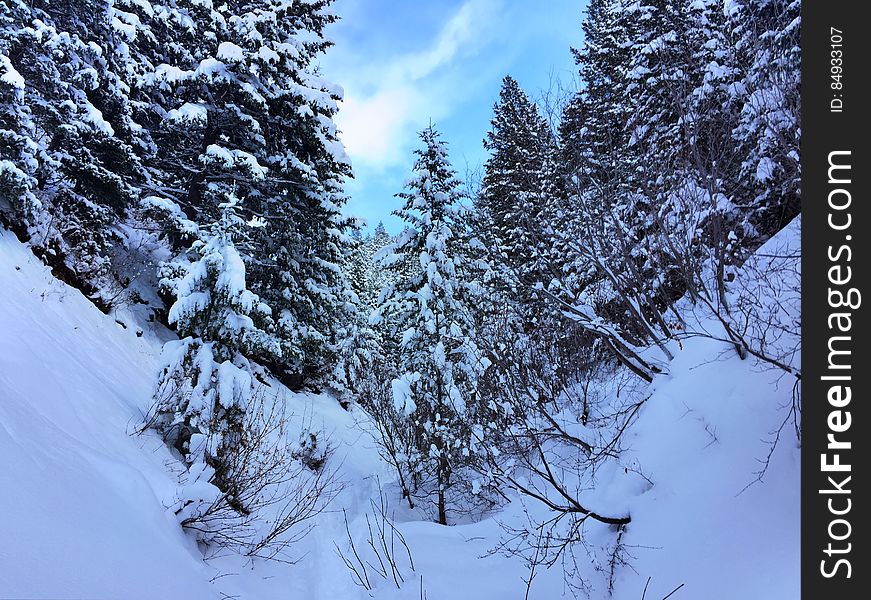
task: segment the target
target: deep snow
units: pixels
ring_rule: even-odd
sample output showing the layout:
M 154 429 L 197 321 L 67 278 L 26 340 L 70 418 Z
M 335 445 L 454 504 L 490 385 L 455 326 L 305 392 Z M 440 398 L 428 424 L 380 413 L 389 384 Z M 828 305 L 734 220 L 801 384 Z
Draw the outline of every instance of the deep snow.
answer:
M 7 231 L 0 236 L 0 579 L 0 597 L 55 598 L 176 598 L 304 599 L 370 598 L 370 593 L 355 585 L 334 548 L 348 549 L 341 509 L 345 509 L 358 548 L 365 548 L 365 514 L 382 487 L 411 550 L 416 570 L 400 561 L 406 582 L 401 589 L 372 574 L 377 599 L 448 599 L 505 600 L 525 598 L 527 570 L 518 559 L 488 554 L 504 533 L 500 525 L 521 522 L 524 505 L 535 514 L 541 507 L 517 500 L 492 517 L 473 524 L 444 527 L 423 521 L 397 500 L 388 467 L 380 462 L 362 411 L 345 411 L 329 396 L 291 393 L 272 381 L 272 392 L 286 399 L 298 425 L 326 430 L 336 450 L 334 460 L 345 488 L 318 521 L 315 530 L 292 551 L 295 564 L 256 562 L 230 555 L 203 561 L 201 551 L 166 510 L 177 488 L 179 464 L 154 434 L 131 435 L 148 409 L 160 346 L 171 335 L 124 312 L 105 316 L 77 291 L 54 279 L 45 267 Z M 658 600 L 683 583 L 673 600 L 791 600 L 799 596 L 799 449 L 788 429 L 777 446 L 763 481 L 749 486 L 791 399 L 791 382 L 751 360 L 741 361 L 720 341 L 684 340 L 667 374 L 655 380 L 626 441 L 621 464 L 641 471 L 654 485 L 640 485 L 628 470 L 589 498 L 598 505 L 627 506 L 633 518 L 622 540 L 631 551 L 630 565 L 617 572 L 614 599 L 639 600 L 650 577 L 646 600 Z M 569 594 L 558 568 L 536 575 L 529 597 L 549 599 Z M 582 575 L 593 587 L 593 600 L 606 599 L 604 574 L 582 564 Z M 797 222 L 775 239 L 798 245 Z M 614 535 L 604 527 L 591 528 L 591 540 Z

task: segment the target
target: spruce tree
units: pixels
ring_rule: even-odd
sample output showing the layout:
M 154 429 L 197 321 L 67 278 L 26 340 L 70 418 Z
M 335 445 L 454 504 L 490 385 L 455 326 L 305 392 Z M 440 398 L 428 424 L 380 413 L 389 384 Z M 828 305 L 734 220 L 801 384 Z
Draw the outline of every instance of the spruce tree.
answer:
M 280 357 L 259 357 L 289 384 L 299 385 L 305 375 L 330 380 L 345 336 L 344 324 L 355 319 L 354 296 L 343 271 L 349 250 L 348 235 L 352 225 L 341 213 L 343 180 L 351 170 L 332 121 L 342 90 L 319 77 L 315 61 L 329 46 L 322 29 L 337 18 L 329 9 L 330 2 L 290 3 L 273 0 L 235 1 L 219 4 L 180 0 L 156 12 L 135 8 L 140 19 L 171 42 L 164 47 L 141 35 L 142 70 L 136 89 L 144 120 L 149 123 L 157 150 L 149 208 L 164 209 L 167 229 L 183 230 L 185 222 L 208 223 L 217 217 L 219 206 L 233 193 L 245 198 L 244 217 L 260 225 L 239 248 L 247 264 L 250 287 L 275 309 L 276 335 L 282 340 Z M 176 235 L 177 244 L 183 248 L 184 237 Z
M 279 341 L 268 331 L 272 326 L 271 309 L 249 290 L 246 283 L 245 266 L 233 240 L 241 235 L 244 222 L 237 214 L 237 200 L 232 198 L 221 206 L 221 218 L 202 232 L 208 234 L 192 246 L 194 261 L 182 266 L 184 274 L 175 286 L 176 299 L 169 311 L 169 322 L 175 325 L 181 339 L 166 343 L 162 354 L 163 363 L 155 394 L 156 405 L 153 426 L 182 453 L 188 465 L 201 469 L 206 465 L 212 469 L 211 481 L 222 491 L 232 493 L 232 482 L 225 479 L 227 467 L 225 457 L 241 439 L 244 414 L 255 389 L 255 368 L 249 360 L 251 356 L 276 355 L 280 353 Z
M 486 162 L 481 192 L 477 200 L 478 206 L 489 214 L 490 223 L 500 251 L 512 266 L 520 266 L 527 260 L 530 247 L 535 243 L 534 236 L 541 230 L 540 215 L 543 203 L 540 197 L 541 184 L 540 177 L 543 167 L 545 150 L 551 143 L 549 129 L 535 107 L 513 78 L 506 76 L 503 81 L 499 100 L 494 107 L 494 115 L 483 146 L 492 153 Z
M 21 45 L 31 43 L 30 36 L 22 31 L 23 25 L 29 21 L 29 7 L 19 0 L 3 0 L 0 4 L 0 217 L 5 216 L 8 224 L 24 230 L 41 206 L 37 197 L 38 185 L 36 174 L 39 164 L 40 149 L 35 140 L 36 134 L 29 105 L 26 101 L 26 82 L 14 66 L 10 57 L 21 51 Z
M 638 30 L 644 26 L 638 18 L 638 4 L 628 5 L 622 0 L 590 0 L 582 26 L 585 45 L 580 49 L 571 49 L 584 87 L 567 103 L 560 126 L 560 146 L 566 163 L 584 186 L 593 185 L 606 185 L 614 180 L 622 169 L 628 141 L 625 126 L 629 116 L 627 67 L 631 54 L 631 41 Z
M 474 315 L 476 297 L 480 291 L 462 234 L 462 209 L 459 205 L 463 195 L 455 173 L 449 163 L 446 145 L 431 126 L 420 133 L 423 146 L 415 152 L 417 158 L 406 190 L 398 195 L 405 203 L 394 213 L 406 222 L 407 228 L 390 247 L 383 260 L 384 265 L 400 265 L 398 280 L 384 291 L 376 315 L 390 320 L 395 328 L 392 333 L 400 338 L 398 377 L 392 383 L 395 406 L 414 433 L 419 463 L 410 465 L 411 477 L 421 483 L 425 492 L 436 496 L 437 522 L 447 524 L 447 506 L 449 490 L 461 477 L 460 470 L 471 448 L 470 416 L 474 414 L 478 400 L 477 381 L 487 366 L 476 343 Z
M 372 236 L 364 238 L 359 228 L 354 228 L 350 237 L 350 250 L 342 267 L 347 276 L 353 308 L 349 313 L 351 318 L 342 321 L 337 350 L 337 362 L 331 384 L 343 402 L 349 403 L 357 396 L 363 380 L 370 376 L 373 365 L 381 359 L 380 341 L 376 332 L 371 326 L 369 320 L 378 294 L 373 295 L 374 264 L 373 264 L 370 244 Z
M 113 246 L 119 242 L 117 228 L 135 202 L 142 176 L 140 127 L 133 119 L 125 79 L 129 56 L 125 37 L 115 22 L 107 0 L 76 0 L 62 3 L 40 1 L 24 4 L 11 1 L 3 4 L 3 47 L 8 61 L 7 82 L 15 80 L 17 138 L 19 166 L 14 187 L 32 210 L 29 215 L 20 215 L 19 227 L 27 227 L 32 246 L 71 281 L 87 291 L 99 292 L 110 270 Z
M 728 4 L 727 25 L 732 32 L 736 53 L 736 66 L 743 76 L 734 88 L 735 100 L 741 104 L 740 120 L 734 131 L 734 139 L 743 160 L 739 171 L 741 180 L 747 184 L 746 202 L 750 220 L 763 240 L 784 227 L 800 211 L 800 144 L 801 138 L 800 115 L 801 51 L 800 47 L 801 3 L 797 0 L 774 0 L 767 2 L 733 2 Z
M 535 321 L 535 314 L 541 312 L 541 297 L 537 290 L 548 287 L 555 276 L 561 277 L 562 265 L 559 250 L 552 252 L 554 241 L 553 232 L 559 229 L 565 208 L 566 195 L 558 162 L 558 148 L 552 131 L 538 109 L 512 77 L 506 75 L 484 145 L 492 153 L 486 162 L 481 191 L 476 199 L 477 218 L 481 220 L 478 236 L 483 244 L 490 247 L 488 259 L 499 272 L 498 280 L 509 283 L 509 294 L 522 305 L 530 324 Z

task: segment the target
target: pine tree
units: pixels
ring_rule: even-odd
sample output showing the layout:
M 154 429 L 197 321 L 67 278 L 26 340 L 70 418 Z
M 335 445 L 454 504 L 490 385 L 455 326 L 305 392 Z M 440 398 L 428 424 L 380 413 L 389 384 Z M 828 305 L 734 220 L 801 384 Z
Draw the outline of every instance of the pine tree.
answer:
M 390 315 L 380 315 L 377 309 L 382 303 L 385 293 L 392 289 L 400 278 L 413 276 L 419 266 L 410 264 L 406 261 L 385 266 L 382 261 L 390 255 L 396 237 L 389 234 L 383 224 L 379 222 L 372 234 L 362 243 L 360 257 L 363 274 L 363 288 L 360 294 L 360 308 L 368 313 L 368 323 L 374 334 L 377 347 L 377 356 L 375 360 L 376 369 L 381 380 L 390 380 L 397 376 L 396 366 L 399 361 L 399 340 L 395 337 L 396 324 Z M 379 381 L 375 386 L 379 386 L 383 383 Z
M 148 200 L 150 208 L 165 208 L 167 229 L 184 230 L 188 221 L 205 224 L 216 218 L 218 208 L 232 192 L 245 198 L 245 218 L 259 223 L 242 248 L 251 287 L 275 310 L 276 332 L 283 346 L 280 358 L 260 357 L 290 384 L 299 385 L 304 375 L 330 379 L 346 332 L 342 325 L 355 319 L 354 295 L 342 270 L 347 261 L 349 221 L 341 215 L 343 181 L 351 170 L 332 121 L 342 90 L 320 78 L 314 61 L 331 44 L 323 36 L 323 28 L 336 19 L 327 1 L 296 3 L 261 0 L 218 4 L 181 0 L 155 12 L 136 6 L 138 18 L 171 42 L 164 47 L 147 36 L 139 36 L 141 73 L 136 87 L 138 102 L 158 150 L 152 165 L 156 183 Z M 185 236 L 174 236 L 180 245 Z
M 337 18 L 328 8 L 331 2 L 320 1 L 312 3 L 275 4 L 275 26 L 264 38 L 272 40 L 276 48 L 295 47 L 297 51 L 270 65 L 269 75 L 274 89 L 266 97 L 270 116 L 264 124 L 270 169 L 275 173 L 275 188 L 264 190 L 257 208 L 261 214 L 269 215 L 270 226 L 260 231 L 259 242 L 267 261 L 252 271 L 256 287 L 278 312 L 278 322 L 285 349 L 285 367 L 306 377 L 322 378 L 329 375 L 337 361 L 337 350 L 344 338 L 343 324 L 357 320 L 354 295 L 344 271 L 350 249 L 347 233 L 351 230 L 351 222 L 340 213 L 345 200 L 342 188 L 344 178 L 350 175 L 350 164 L 338 139 L 333 119 L 342 90 L 320 77 L 314 60 L 332 44 L 324 36 L 323 29 Z
M 627 202 L 618 215 L 625 230 L 622 243 L 629 249 L 626 266 L 639 274 L 623 281 L 632 281 L 631 291 L 649 305 L 666 305 L 686 291 L 684 284 L 670 289 L 682 262 L 698 259 L 702 241 L 696 233 L 700 225 L 695 217 L 705 211 L 721 195 L 718 189 L 709 190 L 707 184 L 715 185 L 717 176 L 709 177 L 710 157 L 705 148 L 711 141 L 712 114 L 703 96 L 693 97 L 693 90 L 702 90 L 703 66 L 697 63 L 694 44 L 701 40 L 693 18 L 698 13 L 682 1 L 656 0 L 639 7 L 640 19 L 648 25 L 631 37 L 631 56 L 628 68 L 627 103 L 630 115 L 626 123 L 632 168 L 624 172 L 623 183 Z M 681 244 L 680 256 L 663 240 L 671 236 L 676 240 L 689 235 L 691 244 Z M 681 281 L 692 289 L 695 282 Z
M 113 245 L 118 242 L 116 227 L 135 203 L 138 183 L 142 180 L 140 127 L 133 120 L 124 77 L 128 63 L 126 40 L 112 19 L 107 0 L 77 0 L 63 3 L 37 1 L 23 5 L 17 2 L 4 3 L 4 52 L 20 86 L 16 94 L 18 130 L 19 160 L 16 189 L 27 198 L 30 214 L 22 215 L 34 248 L 75 283 L 89 291 L 98 291 L 109 272 Z
M 224 457 L 241 438 L 244 414 L 255 388 L 255 368 L 249 357 L 280 354 L 279 341 L 268 331 L 272 326 L 271 309 L 247 288 L 244 264 L 233 240 L 241 234 L 244 221 L 236 214 L 237 200 L 232 198 L 221 206 L 221 218 L 205 231 L 209 235 L 192 246 L 195 261 L 183 266 L 184 275 L 175 285 L 176 300 L 169 310 L 169 322 L 175 325 L 181 340 L 166 343 L 163 352 L 163 365 L 157 385 L 154 427 L 183 454 L 188 465 L 208 465 L 213 471 L 211 481 L 222 491 L 232 493 L 231 482 L 224 479 L 226 467 Z
M 666 156 L 671 167 L 679 146 L 671 136 L 678 127 L 678 108 L 673 101 L 674 82 L 684 83 L 680 77 L 684 49 L 684 18 L 670 1 L 641 3 L 625 0 L 593 0 L 584 23 L 585 47 L 574 53 L 584 87 L 565 110 L 560 129 L 560 144 L 568 171 L 571 193 L 555 236 L 554 251 L 567 256 L 558 297 L 570 306 L 581 307 L 579 317 L 594 335 L 602 335 L 595 324 L 604 321 L 616 325 L 620 346 L 642 345 L 670 334 L 660 311 L 684 291 L 668 267 L 662 269 L 658 241 L 661 201 L 675 179 L 662 163 Z
M 18 0 L 2 1 L 0 5 L 0 217 L 5 216 L 10 225 L 18 224 L 20 230 L 29 223 L 41 206 L 36 194 L 38 186 L 36 174 L 39 164 L 38 160 L 39 148 L 34 139 L 35 134 L 31 111 L 26 101 L 26 82 L 13 65 L 10 56 L 20 51 L 21 46 L 29 42 L 27 33 L 22 33 L 22 26 L 29 21 L 29 7 Z
M 562 172 L 559 167 L 559 150 L 552 131 L 537 107 L 510 76 L 506 75 L 484 145 L 492 153 L 486 162 L 482 188 L 476 200 L 479 240 L 490 249 L 486 258 L 498 273 L 493 280 L 507 286 L 506 293 L 519 304 L 518 308 L 530 327 L 542 311 L 541 290 L 564 275 L 561 248 L 554 248 L 554 232 L 560 228 L 566 206 L 566 195 Z
M 686 49 L 680 67 L 685 74 L 685 84 L 676 100 L 679 149 L 667 168 L 674 173 L 671 179 L 663 177 L 665 192 L 659 213 L 662 236 L 669 238 L 670 243 L 658 245 L 659 255 L 665 255 L 661 270 L 672 270 L 688 262 L 705 262 L 705 267 L 696 271 L 716 274 L 711 291 L 725 301 L 727 271 L 743 260 L 749 250 L 757 245 L 758 235 L 746 209 L 746 185 L 741 176 L 741 152 L 733 139 L 733 131 L 739 121 L 740 105 L 735 96 L 742 73 L 737 64 L 735 47 L 731 42 L 726 18 L 720 4 L 711 0 L 690 2 L 684 9 Z M 694 299 L 707 283 L 694 281 L 683 268 L 688 295 Z
M 380 292 L 391 283 L 391 271 L 379 267 L 377 258 L 380 252 L 390 244 L 392 240 L 383 223 L 379 222 L 371 234 L 362 239 L 355 253 L 354 280 L 358 282 L 358 291 L 361 306 L 370 312 L 377 305 Z
M 397 195 L 405 202 L 396 213 L 408 226 L 391 246 L 383 261 L 385 265 L 406 265 L 414 268 L 401 269 L 398 281 L 384 291 L 376 315 L 390 319 L 395 328 L 393 334 L 400 337 L 398 378 L 392 381 L 396 410 L 406 417 L 407 426 L 413 428 L 419 463 L 409 465 L 411 476 L 436 496 L 438 523 L 447 524 L 447 495 L 460 476 L 460 468 L 471 450 L 470 418 L 478 400 L 475 386 L 486 365 L 475 341 L 474 306 L 479 288 L 463 242 L 460 183 L 449 163 L 446 145 L 431 126 L 419 134 L 424 146 L 415 152 L 417 158 L 407 190 Z
M 584 48 L 572 50 L 583 87 L 569 102 L 564 111 L 560 126 L 560 144 L 565 162 L 585 187 L 591 184 L 601 186 L 609 184 L 623 169 L 625 160 L 623 153 L 629 144 L 625 126 L 630 115 L 627 91 L 628 84 L 627 69 L 631 55 L 631 41 L 639 30 L 646 26 L 638 17 L 639 4 L 616 0 L 590 0 L 582 27 L 584 34 Z
M 734 140 L 743 159 L 739 173 L 742 181 L 747 184 L 746 197 L 747 211 L 762 240 L 783 228 L 800 211 L 800 101 L 801 64 L 800 35 L 801 24 L 800 9 L 801 3 L 797 0 L 773 0 L 766 2 L 728 2 L 727 26 L 731 28 L 736 52 L 736 66 L 743 76 L 734 87 L 736 101 L 741 104 L 740 121 L 734 131 Z
M 374 284 L 375 272 L 372 257 L 372 235 L 364 238 L 359 228 L 354 228 L 351 237 L 350 250 L 342 267 L 347 276 L 353 307 L 350 318 L 342 323 L 337 348 L 337 362 L 331 384 L 343 402 L 349 403 L 358 395 L 361 384 L 371 374 L 371 370 L 375 364 L 382 360 L 379 336 L 369 322 L 377 297 L 372 290 Z
M 585 45 L 581 50 L 573 49 L 583 87 L 565 108 L 559 130 L 560 144 L 572 193 L 556 236 L 555 244 L 567 257 L 564 297 L 573 298 L 573 302 L 588 305 L 615 322 L 625 320 L 626 309 L 620 298 L 621 290 L 627 283 L 613 281 L 632 269 L 641 258 L 638 248 L 647 221 L 644 197 L 638 194 L 639 186 L 634 183 L 639 164 L 650 165 L 631 144 L 631 133 L 628 126 L 634 108 L 630 88 L 633 84 L 632 64 L 639 39 L 652 24 L 642 17 L 649 8 L 627 0 L 591 0 L 583 26 Z

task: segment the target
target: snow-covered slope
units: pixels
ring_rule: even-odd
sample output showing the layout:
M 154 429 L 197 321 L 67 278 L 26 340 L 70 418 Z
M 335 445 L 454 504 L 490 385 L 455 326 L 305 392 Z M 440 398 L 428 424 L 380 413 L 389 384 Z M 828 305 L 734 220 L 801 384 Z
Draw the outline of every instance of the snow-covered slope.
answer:
M 0 596 L 33 598 L 64 597 L 121 598 L 210 598 L 218 595 L 208 583 L 208 573 L 179 528 L 165 517 L 160 497 L 176 485 L 163 463 L 171 458 L 161 443 L 153 437 L 127 435 L 136 425 L 136 417 L 150 395 L 153 377 L 155 341 L 123 327 L 99 311 L 81 294 L 53 278 L 46 268 L 7 231 L 0 236 L 0 458 L 0 515 Z
M 57 280 L 10 232 L 0 233 L 0 479 L 0 597 L 142 599 L 168 598 L 211 599 L 227 594 L 244 598 L 354 597 L 358 592 L 334 551 L 332 539 L 342 540 L 341 513 L 329 512 L 318 523 L 318 534 L 308 536 L 292 554 L 299 564 L 253 562 L 240 556 L 221 556 L 204 563 L 202 552 L 167 510 L 177 494 L 179 465 L 160 439 L 149 432 L 133 436 L 150 404 L 157 361 L 166 331 L 153 331 L 128 314 L 104 315 L 78 291 Z M 365 435 L 356 425 L 360 416 L 343 410 L 333 398 L 291 392 L 272 381 L 272 392 L 289 402 L 293 423 L 328 433 L 343 480 L 351 481 L 337 500 L 353 514 L 368 503 L 381 467 L 372 443 L 359 442 Z
M 390 470 L 379 461 L 362 413 L 343 411 L 332 398 L 274 390 L 288 399 L 299 420 L 329 432 L 345 489 L 294 553 L 298 564 L 253 562 L 231 555 L 204 562 L 200 551 L 166 510 L 176 489 L 178 463 L 154 435 L 131 435 L 149 404 L 161 334 L 144 327 L 141 337 L 131 317 L 102 314 L 75 290 L 58 281 L 10 233 L 0 235 L 0 563 L 0 597 L 57 598 L 219 598 L 224 594 L 245 599 L 420 599 L 422 588 L 429 600 L 508 600 L 525 598 L 527 570 L 519 559 L 487 554 L 504 534 L 501 526 L 524 523 L 524 504 L 515 500 L 494 517 L 469 525 L 441 527 L 405 510 L 393 493 Z M 591 495 L 591 503 L 621 503 L 633 518 L 623 537 L 629 564 L 616 572 L 613 598 L 639 600 L 647 584 L 646 598 L 658 600 L 683 583 L 673 600 L 791 600 L 798 595 L 799 450 L 788 429 L 777 446 L 763 481 L 748 487 L 768 451 L 771 434 L 783 421 L 791 399 L 792 383 L 749 359 L 741 361 L 725 343 L 695 338 L 678 347 L 669 374 L 654 381 L 636 422 L 626 436 L 623 462 L 643 473 L 653 484 L 634 488 L 619 484 Z M 400 560 L 406 583 L 398 590 L 392 581 L 374 577 L 372 594 L 355 584 L 333 545 L 348 551 L 342 508 L 359 549 L 365 549 L 369 500 L 378 497 L 381 484 L 414 558 L 415 570 Z M 569 596 L 559 565 L 536 576 L 529 597 L 547 599 Z M 580 575 L 590 584 L 592 600 L 607 599 L 607 574 L 581 562 Z M 606 527 L 589 528 L 591 542 L 614 535 Z M 797 224 L 774 239 L 798 242 Z M 527 501 L 526 510 L 541 510 Z

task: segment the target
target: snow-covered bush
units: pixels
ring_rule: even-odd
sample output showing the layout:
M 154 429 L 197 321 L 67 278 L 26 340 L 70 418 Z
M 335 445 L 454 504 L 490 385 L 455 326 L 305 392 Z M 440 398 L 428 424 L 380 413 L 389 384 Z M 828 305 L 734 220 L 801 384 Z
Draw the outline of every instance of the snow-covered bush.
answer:
M 332 450 L 323 433 L 306 431 L 306 435 L 320 440 L 317 470 L 301 456 L 289 430 L 285 399 L 270 394 L 261 386 L 251 398 L 244 414 L 234 445 L 224 448 L 220 456 L 220 478 L 208 460 L 197 459 L 183 476 L 170 508 L 180 524 L 203 544 L 207 553 L 229 548 L 252 556 L 290 560 L 285 551 L 310 531 L 310 519 L 322 512 L 342 487 L 330 462 Z M 196 434 L 191 439 L 191 446 L 204 445 L 203 450 L 193 449 L 197 455 L 208 457 L 216 454 L 207 436 Z
M 264 328 L 271 324 L 270 309 L 246 288 L 244 263 L 233 242 L 233 233 L 243 225 L 235 213 L 236 201 L 224 204 L 221 220 L 214 225 L 210 237 L 195 243 L 192 250 L 198 257 L 184 270 L 184 275 L 176 285 L 176 300 L 169 310 L 168 321 L 174 325 L 183 339 L 166 343 L 163 354 L 163 365 L 157 385 L 152 426 L 162 433 L 184 456 L 188 464 L 205 461 L 216 469 L 213 480 L 220 485 L 223 478 L 222 457 L 242 433 L 243 417 L 255 386 L 255 366 L 246 358 L 255 352 L 279 354 L 278 341 Z M 193 444 L 195 434 L 206 436 L 208 444 Z
M 317 436 L 320 434 L 305 427 L 300 433 L 298 446 L 292 454 L 293 458 L 299 461 L 309 469 L 313 471 L 320 471 L 324 466 L 332 450 L 328 444 Z

